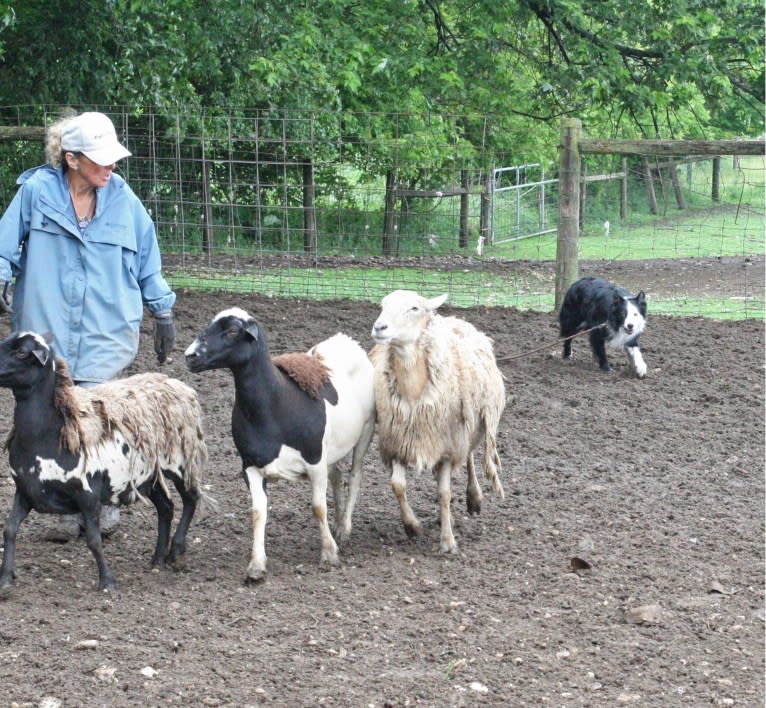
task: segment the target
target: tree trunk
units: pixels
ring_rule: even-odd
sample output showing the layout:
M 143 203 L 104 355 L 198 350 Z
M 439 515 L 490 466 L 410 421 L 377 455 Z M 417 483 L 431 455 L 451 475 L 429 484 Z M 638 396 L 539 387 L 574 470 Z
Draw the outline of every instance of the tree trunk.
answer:
M 643 168 L 646 185 L 650 213 L 656 215 L 659 213 L 658 208 L 654 186 L 654 182 L 651 168 L 647 157 L 643 155 L 642 160 Z
M 621 220 L 626 220 L 628 216 L 628 161 L 626 157 L 622 157 L 621 162 L 623 176 L 621 180 L 621 190 L 620 213 Z
M 395 173 L 390 169 L 386 174 L 385 201 L 384 232 L 383 230 L 382 249 L 383 255 L 388 256 L 392 255 L 392 245 L 394 240 L 396 195 L 395 194 Z
M 203 199 L 202 210 L 203 208 L 202 241 L 201 245 L 203 253 L 210 253 L 213 249 L 213 221 L 210 184 L 211 180 L 211 164 L 206 159 L 204 137 L 203 135 L 202 146 L 202 177 Z
M 685 209 L 686 207 L 685 200 L 681 186 L 676 164 L 670 164 L 669 171 L 673 187 L 677 205 L 679 209 Z
M 464 191 L 460 196 L 460 222 L 459 245 L 461 249 L 467 248 L 469 240 L 468 234 L 469 198 L 468 190 L 469 184 L 469 175 L 468 170 L 463 169 L 461 172 L 461 186 Z
M 316 220 L 316 214 L 314 201 L 315 197 L 315 191 L 313 167 L 313 162 L 309 158 L 303 165 L 303 200 L 304 234 L 304 252 L 309 253 L 315 253 L 317 245 Z
M 587 190 L 585 181 L 581 181 L 580 186 L 578 217 L 578 227 L 580 232 L 582 232 L 584 227 L 585 212 L 586 206 L 586 192 Z M 580 171 L 581 177 L 585 177 L 587 173 L 587 163 L 583 160 L 581 160 L 581 167 Z
M 721 161 L 720 157 L 716 157 L 713 159 L 712 172 L 712 179 L 711 196 L 712 200 L 716 202 L 720 201 L 720 175 Z

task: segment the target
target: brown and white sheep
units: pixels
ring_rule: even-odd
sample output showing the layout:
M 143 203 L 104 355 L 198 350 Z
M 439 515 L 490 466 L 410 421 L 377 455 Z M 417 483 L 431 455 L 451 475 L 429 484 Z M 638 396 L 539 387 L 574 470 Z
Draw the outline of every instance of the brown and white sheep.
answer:
M 251 493 L 253 541 L 246 582 L 258 582 L 266 578 L 265 531 L 268 507 L 266 492 L 266 480 L 308 478 L 312 488 L 312 510 L 319 524 L 321 544 L 320 563 L 338 564 L 338 546 L 329 528 L 326 502 L 328 479 L 332 487 L 335 500 L 336 534 L 340 542 L 347 540 L 351 532 L 351 521 L 363 474 L 362 461 L 374 433 L 375 415 L 372 366 L 364 350 L 350 336 L 340 333 L 314 346 L 306 353 L 292 353 L 272 358 L 265 329 L 246 311 L 235 307 L 220 311 L 185 351 L 186 364 L 192 372 L 228 368 L 234 377 L 235 395 L 232 417 L 232 436 L 242 461 L 243 474 Z M 343 495 L 341 473 L 336 463 L 351 455 L 348 496 Z
M 450 508 L 452 472 L 466 464 L 468 473 L 467 508 L 471 514 L 480 512 L 482 492 L 476 475 L 473 450 L 484 440 L 485 474 L 502 499 L 504 495 L 499 475 L 501 465 L 496 446 L 497 427 L 506 402 L 503 378 L 496 364 L 491 340 L 469 323 L 456 317 L 442 317 L 435 312 L 446 300 L 446 295 L 427 299 L 409 290 L 396 290 L 382 299 L 382 311 L 371 331 L 376 344 L 370 353 L 375 373 L 374 379 L 380 455 L 391 474 L 391 486 L 400 505 L 402 521 L 407 534 L 412 537 L 420 533 L 420 524 L 406 499 L 406 467 L 433 470 L 438 482 L 438 495 L 441 512 L 441 552 L 456 552 L 457 548 L 452 529 Z
M 101 504 L 122 505 L 131 503 L 146 495 L 156 507 L 158 516 L 158 535 L 151 565 L 181 567 L 186 547 L 186 535 L 200 496 L 200 477 L 208 456 L 202 430 L 200 408 L 195 391 L 179 380 L 151 372 L 111 381 L 92 388 L 75 387 L 64 361 L 55 357 L 45 337 L 31 332 L 14 333 L 0 343 L 0 386 L 12 389 L 15 400 L 13 427 L 6 444 L 16 488 L 13 506 L 4 530 L 5 549 L 0 574 L 0 594 L 10 591 L 15 575 L 15 547 L 18 528 L 31 509 L 44 513 L 65 514 L 80 512 L 84 517 L 86 541 L 98 565 L 100 590 L 114 589 L 116 581 L 104 558 L 99 522 Z M 174 512 L 167 481 L 173 481 L 184 505 L 172 543 L 169 536 Z

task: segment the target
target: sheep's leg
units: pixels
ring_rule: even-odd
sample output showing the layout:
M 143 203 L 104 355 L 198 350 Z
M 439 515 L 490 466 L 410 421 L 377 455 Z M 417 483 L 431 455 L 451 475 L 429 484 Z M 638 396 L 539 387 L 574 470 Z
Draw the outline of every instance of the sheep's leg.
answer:
M 246 582 L 261 582 L 266 576 L 265 529 L 267 518 L 267 507 L 266 480 L 257 467 L 248 467 L 245 472 L 251 495 L 252 504 L 251 508 L 252 518 L 253 540 L 250 565 L 248 566 Z
M 342 525 L 341 520 L 344 516 L 346 501 L 343 486 L 343 478 L 342 471 L 339 464 L 333 464 L 328 467 L 328 476 L 333 495 L 335 519 L 335 534 L 337 538 L 340 534 Z
M 326 497 L 327 493 L 328 474 L 327 468 L 314 470 L 310 477 L 312 486 L 312 509 L 315 517 L 319 523 L 321 546 L 320 563 L 338 564 L 338 548 L 329 528 Z
M 394 461 L 392 464 L 391 487 L 399 503 L 402 521 L 406 533 L 409 538 L 413 538 L 420 534 L 421 526 L 408 501 L 406 494 L 406 467 Z
M 2 564 L 0 568 L 0 595 L 9 592 L 15 578 L 15 555 L 16 539 L 19 527 L 30 511 L 31 507 L 26 497 L 17 490 L 14 497 L 13 505 L 4 529 L 4 552 Z
M 467 459 L 467 471 L 468 475 L 466 495 L 467 495 L 467 509 L 470 514 L 479 514 L 481 510 L 482 494 L 481 488 L 478 481 L 475 467 L 474 454 L 470 453 Z
M 336 533 L 336 537 L 339 543 L 344 543 L 350 537 L 352 526 L 352 517 L 360 489 L 363 473 L 363 460 L 372 439 L 374 432 L 375 425 L 374 420 L 366 424 L 358 441 L 353 450 L 348 493 L 342 520 Z
M 100 504 L 97 504 L 89 508 L 81 508 L 85 526 L 85 540 L 95 559 L 98 567 L 99 577 L 99 590 L 112 590 L 116 589 L 116 581 L 106 561 L 103 551 L 102 539 L 99 522 Z
M 196 510 L 200 495 L 198 489 L 190 489 L 186 487 L 181 479 L 174 476 L 172 478 L 175 486 L 178 492 L 181 497 L 183 506 L 181 516 L 172 541 L 169 555 L 167 560 L 175 570 L 182 570 L 185 565 L 186 539 L 186 535 Z
M 151 486 L 148 496 L 157 510 L 158 524 L 158 530 L 155 550 L 151 560 L 151 568 L 161 568 L 165 566 L 165 560 L 168 553 L 169 540 L 174 508 L 172 501 L 168 496 L 158 481 Z
M 500 477 L 501 462 L 500 457 L 497 451 L 495 436 L 488 427 L 485 439 L 485 450 L 484 461 L 486 477 L 491 481 L 494 490 L 502 500 L 505 498 L 504 491 Z
M 441 529 L 440 552 L 445 553 L 457 553 L 457 547 L 452 530 L 450 505 L 451 501 L 451 484 L 452 464 L 446 461 L 441 463 L 438 469 L 438 478 L 439 500 L 441 519 Z

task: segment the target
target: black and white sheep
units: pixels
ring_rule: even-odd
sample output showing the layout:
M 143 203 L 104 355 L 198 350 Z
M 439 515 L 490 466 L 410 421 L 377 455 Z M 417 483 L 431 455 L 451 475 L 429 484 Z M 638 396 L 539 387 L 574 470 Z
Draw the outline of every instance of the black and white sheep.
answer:
M 152 501 L 158 513 L 158 536 L 151 563 L 154 568 L 169 564 L 177 568 L 183 566 L 187 532 L 200 496 L 200 477 L 208 456 L 202 429 L 200 408 L 195 392 L 181 381 L 153 372 L 110 381 L 92 388 L 75 387 L 64 361 L 56 357 L 43 335 L 20 331 L 0 341 L 0 386 L 11 389 L 15 399 L 13 427 L 6 444 L 16 488 L 13 506 L 4 529 L 5 548 L 0 575 L 0 592 L 9 592 L 15 577 L 15 551 L 18 528 L 32 509 L 44 513 L 64 514 L 81 513 L 84 519 L 86 541 L 98 565 L 100 590 L 115 589 L 116 581 L 104 557 L 99 521 L 101 504 L 126 505 L 145 495 Z M 172 480 L 184 504 L 176 532 L 170 540 L 173 511 L 167 480 Z
M 427 299 L 412 291 L 397 290 L 383 298 L 381 312 L 370 333 L 377 344 L 369 354 L 375 369 L 375 391 L 380 455 L 391 474 L 391 486 L 400 506 L 403 525 L 410 538 L 420 533 L 420 524 L 406 498 L 406 470 L 410 465 L 419 472 L 424 469 L 432 469 L 438 481 L 438 495 L 441 512 L 441 552 L 456 552 L 457 548 L 452 529 L 450 508 L 452 472 L 466 464 L 468 473 L 467 508 L 471 514 L 480 512 L 482 494 L 475 470 L 473 451 L 483 439 L 485 474 L 502 499 L 504 495 L 499 475 L 501 463 L 496 447 L 496 433 L 505 402 L 503 377 L 496 364 L 491 340 L 469 323 L 456 317 L 442 317 L 435 312 L 446 299 L 446 295 Z
M 364 350 L 348 335 L 338 334 L 316 345 L 306 353 L 284 354 L 271 359 L 265 331 L 253 317 L 239 307 L 221 311 L 186 350 L 186 362 L 192 372 L 228 367 L 234 376 L 235 397 L 232 415 L 232 436 L 242 461 L 243 473 L 251 493 L 253 542 L 251 559 L 247 571 L 247 580 L 256 582 L 264 578 L 266 573 L 265 530 L 267 515 L 266 480 L 271 479 L 293 480 L 307 476 L 312 486 L 312 510 L 319 523 L 321 541 L 320 563 L 338 563 L 338 547 L 328 525 L 326 496 L 329 476 L 335 501 L 336 533 L 339 541 L 346 541 L 351 531 L 351 519 L 361 483 L 363 457 L 370 443 L 375 428 L 375 413 L 372 366 Z M 340 471 L 334 464 L 352 452 L 348 495 L 346 499 Z

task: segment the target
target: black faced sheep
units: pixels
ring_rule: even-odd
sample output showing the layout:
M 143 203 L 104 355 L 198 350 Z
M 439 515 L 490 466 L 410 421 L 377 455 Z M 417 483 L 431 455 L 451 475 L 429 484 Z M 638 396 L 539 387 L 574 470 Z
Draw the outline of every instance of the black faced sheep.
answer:
M 398 290 L 383 298 L 381 312 L 372 329 L 372 336 L 377 344 L 369 354 L 375 369 L 375 390 L 380 455 L 391 474 L 391 485 L 400 505 L 403 524 L 409 537 L 419 534 L 420 524 L 406 498 L 406 468 L 411 465 L 418 471 L 431 468 L 437 477 L 441 519 L 441 552 L 456 552 L 457 547 L 452 530 L 450 510 L 452 472 L 466 464 L 468 473 L 467 506 L 469 513 L 479 513 L 482 495 L 475 471 L 473 451 L 483 439 L 485 444 L 484 461 L 486 475 L 500 497 L 504 496 L 499 476 L 500 462 L 496 447 L 496 433 L 505 402 L 503 377 L 496 365 L 491 340 L 463 319 L 436 315 L 436 310 L 446 299 L 446 295 L 427 300 L 413 291 Z
M 102 504 L 125 505 L 144 495 L 154 503 L 158 516 L 158 536 L 152 560 L 154 568 L 168 563 L 180 568 L 185 553 L 186 535 L 200 495 L 200 475 L 208 457 L 202 430 L 200 409 L 195 392 L 183 383 L 159 374 L 142 374 L 87 388 L 75 387 L 65 363 L 54 355 L 45 338 L 33 332 L 14 333 L 0 343 L 0 386 L 12 389 L 15 400 L 13 427 L 6 444 L 16 489 L 12 510 L 4 529 L 5 548 L 0 575 L 0 592 L 9 592 L 15 576 L 15 547 L 18 528 L 32 509 L 44 513 L 67 514 L 80 512 L 84 518 L 86 543 L 97 560 L 100 590 L 114 589 L 117 583 L 104 558 L 98 515 Z M 170 543 L 173 509 L 166 478 L 171 480 L 182 498 L 183 508 L 177 529 Z
M 314 346 L 308 353 L 291 353 L 272 358 L 269 353 L 266 333 L 254 318 L 239 307 L 221 311 L 185 351 L 187 366 L 194 372 L 222 368 L 230 369 L 234 377 L 235 397 L 232 415 L 233 440 L 242 459 L 243 473 L 252 497 L 253 546 L 246 579 L 254 582 L 265 578 L 266 560 L 264 542 L 267 511 L 266 479 L 295 479 L 307 476 L 312 486 L 312 509 L 319 523 L 321 539 L 321 563 L 338 563 L 338 548 L 328 525 L 326 495 L 329 475 L 335 499 L 336 533 L 340 541 L 346 540 L 351 532 L 351 519 L 360 486 L 363 457 L 374 433 L 375 419 L 372 366 L 362 348 L 348 336 L 339 334 Z M 339 471 L 333 465 L 353 451 L 348 496 L 344 497 Z

